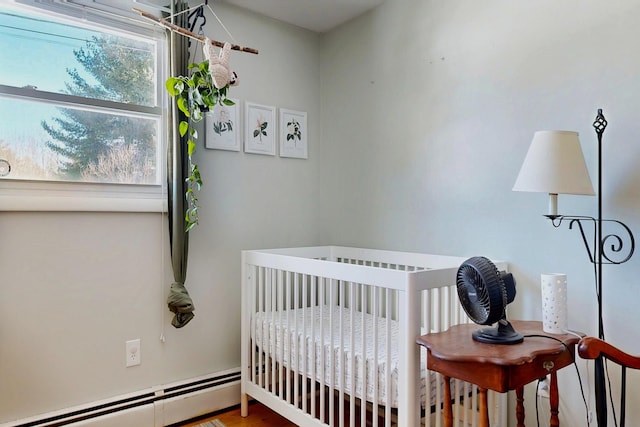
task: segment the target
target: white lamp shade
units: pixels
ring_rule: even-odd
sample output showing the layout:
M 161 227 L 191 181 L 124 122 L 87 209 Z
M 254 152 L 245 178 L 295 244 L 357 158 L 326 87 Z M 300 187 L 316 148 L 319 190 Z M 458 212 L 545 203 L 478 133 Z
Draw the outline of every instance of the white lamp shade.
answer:
M 569 131 L 539 131 L 534 134 L 533 139 L 513 189 L 515 191 L 539 192 L 555 194 L 595 195 L 581 148 L 577 132 Z

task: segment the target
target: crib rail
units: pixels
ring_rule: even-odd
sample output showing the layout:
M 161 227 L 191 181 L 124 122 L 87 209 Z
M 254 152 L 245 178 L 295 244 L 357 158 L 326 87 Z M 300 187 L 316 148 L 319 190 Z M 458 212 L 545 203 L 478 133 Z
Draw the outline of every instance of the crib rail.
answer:
M 452 325 L 469 321 L 458 301 L 455 289 L 455 273 L 463 258 L 434 256 L 338 247 L 317 247 L 243 252 L 242 369 L 243 412 L 246 412 L 246 394 L 251 395 L 301 425 L 381 427 L 404 426 L 441 426 L 442 378 L 425 370 L 426 354 L 415 342 L 417 335 L 444 330 Z M 475 422 L 477 390 L 471 385 L 456 380 L 452 388 L 455 398 L 454 415 L 457 425 L 472 426 Z M 492 419 L 501 417 L 497 410 L 503 403 L 494 399 Z

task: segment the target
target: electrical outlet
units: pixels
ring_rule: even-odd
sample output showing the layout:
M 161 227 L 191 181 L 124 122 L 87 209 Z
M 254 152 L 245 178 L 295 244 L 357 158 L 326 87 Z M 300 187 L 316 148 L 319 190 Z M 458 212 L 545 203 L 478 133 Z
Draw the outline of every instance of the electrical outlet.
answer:
M 134 340 L 126 341 L 126 367 L 136 366 L 141 364 L 141 342 L 139 338 Z

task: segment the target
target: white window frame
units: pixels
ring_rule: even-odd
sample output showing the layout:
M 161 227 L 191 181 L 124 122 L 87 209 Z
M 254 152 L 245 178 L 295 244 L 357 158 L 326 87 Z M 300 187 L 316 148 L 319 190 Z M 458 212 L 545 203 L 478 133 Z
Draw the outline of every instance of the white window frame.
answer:
M 112 33 L 118 32 L 131 36 L 156 40 L 156 73 L 157 77 L 156 92 L 156 106 L 150 107 L 122 104 L 117 102 L 80 97 L 68 94 L 48 92 L 31 89 L 0 85 L 0 93 L 3 98 L 27 100 L 73 107 L 80 107 L 84 110 L 99 112 L 122 112 L 141 117 L 160 118 L 157 153 L 157 163 L 160 174 L 160 185 L 115 184 L 24 180 L 0 179 L 0 211 L 61 211 L 72 212 L 76 211 L 147 212 L 167 212 L 166 151 L 168 136 L 168 96 L 164 88 L 164 82 L 167 78 L 168 61 L 167 44 L 164 31 L 157 26 L 134 20 L 123 9 L 122 14 L 96 9 L 88 9 L 83 5 L 74 4 L 73 0 L 62 3 L 44 0 L 32 1 L 23 7 L 16 4 L 17 8 L 27 12 L 49 15 L 75 25 Z

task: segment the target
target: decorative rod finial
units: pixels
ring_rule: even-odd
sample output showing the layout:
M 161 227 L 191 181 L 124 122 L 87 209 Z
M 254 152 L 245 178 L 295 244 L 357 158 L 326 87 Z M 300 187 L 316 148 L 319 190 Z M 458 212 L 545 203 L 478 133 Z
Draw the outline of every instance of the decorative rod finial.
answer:
M 596 118 L 593 124 L 596 134 L 601 135 L 602 135 L 608 123 L 607 122 L 602 112 L 602 109 L 598 109 L 598 113 Z

